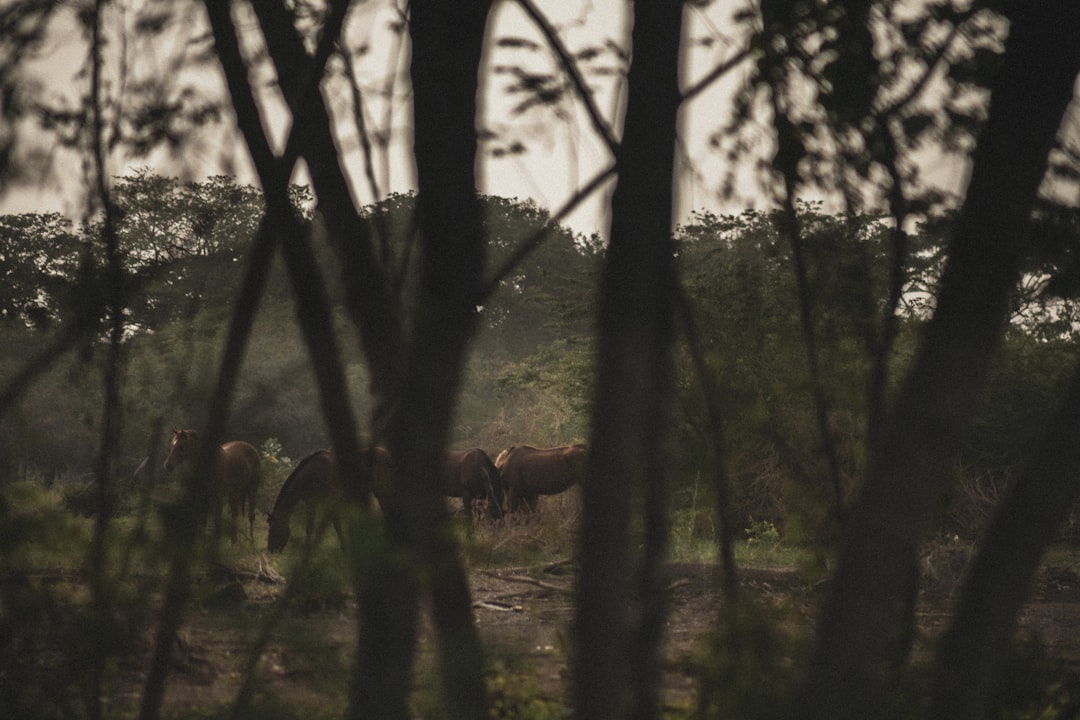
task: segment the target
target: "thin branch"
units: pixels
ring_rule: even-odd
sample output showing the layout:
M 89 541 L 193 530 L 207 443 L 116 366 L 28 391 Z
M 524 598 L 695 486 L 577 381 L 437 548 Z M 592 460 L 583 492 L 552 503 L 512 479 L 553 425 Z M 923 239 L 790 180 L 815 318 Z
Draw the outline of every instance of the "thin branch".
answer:
M 604 119 L 593 101 L 592 93 L 579 71 L 575 62 L 554 28 L 531 0 L 518 0 L 518 3 L 535 24 L 547 41 L 558 58 L 562 68 L 569 78 L 585 108 L 594 129 L 603 140 L 614 157 L 618 157 L 620 144 L 611 127 Z
M 876 110 L 874 114 L 887 118 L 897 112 L 918 97 L 930 82 L 940 64 L 944 61 L 948 51 L 959 34 L 963 22 L 975 15 L 978 10 L 973 8 L 968 10 L 961 14 L 942 43 L 934 59 L 928 66 L 925 71 L 912 85 L 907 93 L 885 106 Z
M 482 571 L 482 574 L 507 582 L 513 582 L 532 585 L 542 589 L 554 591 L 566 594 L 571 594 L 575 591 L 572 587 L 551 583 L 522 575 L 515 575 L 505 576 L 489 571 Z
M 356 73 L 346 48 L 342 47 L 338 51 L 342 61 L 351 94 L 352 108 L 352 113 L 364 160 L 364 171 L 374 203 L 378 201 L 381 196 L 381 191 L 375 175 L 372 143 L 368 131 L 365 115 L 363 96 Z M 382 251 L 384 258 L 384 263 L 389 256 L 389 248 L 384 234 Z
M 505 261 L 485 287 L 481 289 L 480 297 L 481 303 L 491 297 L 505 278 L 532 252 L 543 243 L 549 233 L 571 212 L 595 191 L 615 173 L 616 167 L 612 165 L 600 171 L 574 194 L 555 214 L 551 215 L 543 226 L 521 244 L 513 254 Z
M 828 465 L 834 497 L 835 518 L 839 521 L 843 519 L 844 509 L 840 462 L 828 423 L 829 405 L 820 370 L 820 358 L 815 327 L 813 295 L 810 285 L 801 225 L 796 208 L 796 194 L 798 151 L 795 128 L 785 113 L 779 99 L 779 90 L 774 86 L 770 94 L 778 139 L 778 150 L 774 162 L 784 186 L 779 198 L 781 207 L 782 233 L 787 239 L 791 250 L 799 302 L 799 317 L 806 354 L 808 371 L 822 449 Z
M 266 215 L 262 222 L 235 308 L 218 375 L 216 391 L 211 396 L 206 437 L 199 452 L 194 477 L 204 479 L 191 484 L 182 502 L 181 511 L 185 517 L 176 527 L 175 547 L 179 550 L 173 558 L 149 671 L 146 678 L 140 716 L 144 720 L 159 717 L 171 658 L 172 639 L 180 625 L 190 592 L 189 575 L 193 558 L 190 551 L 209 505 L 207 499 L 214 489 L 206 487 L 214 451 L 224 430 L 242 359 L 269 273 L 271 260 L 281 234 Z M 284 157 L 279 161 L 273 154 L 262 127 L 228 4 L 207 0 L 206 5 L 218 55 L 223 67 L 237 117 L 265 190 L 271 185 L 285 190 L 296 157 L 293 142 L 302 123 L 295 123 Z
M 370 230 L 359 215 L 348 189 L 350 185 L 336 149 L 330 114 L 316 82 L 303 85 L 290 79 L 298 75 L 309 78 L 321 77 L 292 24 L 291 16 L 279 2 L 256 2 L 253 6 L 277 72 L 294 124 L 290 137 L 306 161 L 322 216 L 326 222 L 332 243 L 340 261 L 345 282 L 346 308 L 357 331 L 372 374 L 371 383 L 373 394 L 383 396 L 390 394 L 398 379 L 401 326 L 398 303 L 391 291 L 391 282 L 374 246 Z M 321 43 L 328 44 L 334 39 L 324 32 Z M 317 51 L 315 65 L 322 59 Z M 296 131 L 303 124 L 304 132 Z
M 102 236 L 106 263 L 106 306 L 109 318 L 108 349 L 104 371 L 101 443 L 95 463 L 96 503 L 97 509 L 88 556 L 88 565 L 93 603 L 91 618 L 92 632 L 99 641 L 107 631 L 111 611 L 107 575 L 108 549 L 106 539 L 112 514 L 111 460 L 120 435 L 120 373 L 124 327 L 125 285 L 116 225 L 117 215 L 108 184 L 107 150 L 103 79 L 102 75 L 104 39 L 103 28 L 106 2 L 98 0 L 93 9 L 90 52 L 91 72 L 90 107 L 91 114 L 90 143 L 95 183 L 94 190 L 103 212 Z M 90 718 L 101 718 L 103 711 L 100 697 L 107 653 L 95 653 L 86 673 Z
M 685 102 L 691 100 L 752 55 L 752 50 L 749 48 L 744 48 L 726 61 L 717 66 L 711 71 L 698 81 L 685 90 L 682 95 L 682 101 Z
M 692 306 L 684 287 L 679 283 L 675 290 L 675 306 L 706 410 L 707 437 L 706 442 L 712 456 L 713 486 L 715 494 L 714 505 L 721 524 L 720 541 L 722 588 L 728 605 L 734 605 L 738 592 L 738 571 L 734 554 L 735 524 L 730 502 L 730 486 L 725 459 L 725 450 L 722 409 L 719 397 L 720 393 L 708 368 Z M 731 631 L 736 633 L 736 627 L 732 624 Z

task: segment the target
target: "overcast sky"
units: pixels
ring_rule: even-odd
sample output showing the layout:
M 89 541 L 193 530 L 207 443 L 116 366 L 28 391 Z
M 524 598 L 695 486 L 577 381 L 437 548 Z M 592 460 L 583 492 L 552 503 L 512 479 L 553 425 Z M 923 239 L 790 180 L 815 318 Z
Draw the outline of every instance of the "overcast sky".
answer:
M 516 4 L 505 0 L 494 4 L 490 36 L 495 39 L 520 38 L 524 43 L 490 43 L 480 126 L 495 133 L 496 141 L 486 143 L 480 167 L 481 192 L 533 200 L 553 211 L 611 161 L 608 152 L 592 130 L 580 104 L 573 99 L 515 114 L 513 110 L 523 97 L 506 92 L 513 79 L 504 69 L 520 65 L 537 72 L 556 72 L 556 61 L 539 34 Z M 391 0 L 371 0 L 356 4 L 346 32 L 346 46 L 365 50 L 354 56 L 355 70 L 362 89 L 368 132 L 386 134 L 389 143 L 373 157 L 378 194 L 413 188 L 407 72 L 408 49 L 390 28 L 399 20 Z M 771 154 L 768 131 L 749 131 L 751 151 L 733 197 L 720 197 L 719 186 L 729 165 L 709 141 L 727 118 L 740 77 L 733 73 L 683 107 L 676 217 L 683 222 L 695 208 L 731 213 L 764 203 L 752 171 L 753 163 Z M 159 152 L 147 158 L 111 157 L 110 171 L 114 176 L 148 165 L 162 174 L 199 179 L 209 174 L 235 174 L 242 183 L 252 181 L 243 150 L 224 127 L 216 126 L 201 133 L 181 152 Z M 536 0 L 573 54 L 589 47 L 627 49 L 629 30 L 625 0 L 595 0 L 569 3 L 561 0 Z M 684 85 L 689 85 L 739 51 L 743 43 L 729 18 L 741 0 L 726 0 L 701 9 L 688 6 L 684 46 Z M 58 210 L 78 218 L 82 178 L 79 158 L 47 146 L 53 171 L 44 181 L 10 189 L 0 197 L 1 213 Z M 73 98 L 79 69 L 85 65 L 85 46 L 71 26 L 58 25 L 36 66 L 48 97 Z M 192 73 L 182 82 L 174 61 L 186 53 L 182 36 L 143 48 L 128 44 L 128 71 L 142 78 L 166 77 L 179 87 L 186 82 L 210 94 L 222 92 L 216 73 Z M 325 94 L 340 123 L 339 138 L 358 203 L 367 204 L 376 199 L 363 171 L 362 157 L 352 116 L 353 99 L 347 83 L 340 79 L 326 84 Z M 602 52 L 583 65 L 597 105 L 610 122 L 622 113 L 622 70 L 612 53 Z M 569 217 L 566 223 L 578 233 L 606 232 L 606 193 L 600 193 Z M 280 140 L 288 127 L 267 71 L 254 74 L 264 89 L 265 117 Z M 962 169 L 954 164 L 937 163 L 927 169 L 945 186 L 962 182 Z M 195 2 L 181 27 L 187 30 L 201 23 L 201 6 Z M 131 24 L 137 16 L 138 0 L 126 0 L 127 13 L 113 22 Z M 251 20 L 239 17 L 242 27 Z

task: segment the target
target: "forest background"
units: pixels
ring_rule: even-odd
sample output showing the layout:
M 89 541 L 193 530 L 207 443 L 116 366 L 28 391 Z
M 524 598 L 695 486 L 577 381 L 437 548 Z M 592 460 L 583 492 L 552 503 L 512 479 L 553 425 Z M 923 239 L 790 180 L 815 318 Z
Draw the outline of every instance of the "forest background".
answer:
M 732 477 L 732 516 L 739 530 L 764 522 L 783 529 L 790 542 L 816 544 L 827 539 L 837 497 L 822 459 L 798 316 L 799 294 L 778 212 L 749 211 L 736 217 L 702 213 L 674 233 L 684 286 L 701 340 L 700 353 L 722 397 Z M 140 484 L 167 481 L 160 468 L 173 428 L 187 427 L 204 412 L 240 279 L 236 267 L 254 240 L 265 208 L 258 190 L 225 176 L 188 184 L 144 169 L 114 185 L 114 200 L 123 217 L 118 230 L 138 286 L 126 313 L 126 353 L 121 401 L 127 420 L 117 448 L 117 513 L 131 512 Z M 492 266 L 503 266 L 514 250 L 538 235 L 545 238 L 480 311 L 481 323 L 472 347 L 451 432 L 451 446 L 485 448 L 492 456 L 515 443 L 551 446 L 587 441 L 596 334 L 593 312 L 604 244 L 560 226 L 548 227 L 549 214 L 532 203 L 487 196 L 482 201 Z M 990 502 L 1006 487 L 1060 382 L 1075 340 L 1074 305 L 1058 296 L 1046 275 L 1016 289 L 1011 329 L 974 429 L 956 457 L 956 496 L 943 507 L 939 532 L 977 538 Z M 835 443 L 846 505 L 860 477 L 865 387 L 869 380 L 868 337 L 888 287 L 888 218 L 871 214 L 850 218 L 823 213 L 819 204 L 799 207 L 808 242 L 807 275 L 822 334 L 822 381 L 829 387 L 830 441 Z M 87 268 L 105 265 L 91 254 L 100 226 L 76 226 L 58 213 L 0 216 L 5 264 L 4 376 L 16 375 L 25 359 L 48 347 L 60 328 L 78 324 L 95 280 Z M 101 347 L 94 339 L 46 370 L 4 422 L 5 477 L 61 487 L 75 510 L 93 514 L 94 457 L 101 428 Z M 229 432 L 280 458 L 297 458 L 331 444 L 284 268 L 275 267 L 257 317 Z M 684 518 L 716 540 L 707 452 L 709 423 L 690 351 L 683 344 L 676 367 L 671 457 L 675 512 L 704 511 Z M 912 254 L 894 363 L 910 358 L 918 328 L 930 312 L 950 217 L 945 216 L 911 234 Z M 415 222 L 415 196 L 407 193 L 363 209 L 366 219 L 404 249 Z M 358 418 L 373 412 L 365 365 L 358 359 L 345 365 Z M 1046 242 L 1060 243 L 1068 229 L 1048 214 L 1039 224 Z M 308 186 L 291 188 L 296 212 L 313 224 Z M 348 325 L 339 289 L 334 324 Z M 268 512 L 275 487 L 266 486 L 261 504 Z
M 612 162 L 551 216 L 530 204 L 477 194 L 477 97 L 490 4 L 412 2 L 395 29 L 411 48 L 409 71 L 416 192 L 358 206 L 342 155 L 352 150 L 372 160 L 352 59 L 365 51 L 338 43 L 351 4 L 206 3 L 184 59 L 220 68 L 229 98 L 212 107 L 169 85 L 179 74 L 129 83 L 125 39 L 152 41 L 185 15 L 162 3 L 141 5 L 115 35 L 113 2 L 78 6 L 88 49 L 82 102 L 58 108 L 21 91 L 22 71 L 58 6 L 15 2 L 5 9 L 4 113 L 34 123 L 82 155 L 86 207 L 79 225 L 51 213 L 4 216 L 4 468 L 9 478 L 67 487 L 68 509 L 94 517 L 72 631 L 76 694 L 60 709 L 101 718 L 101 691 L 124 648 L 112 642 L 146 577 L 126 575 L 129 546 L 117 544 L 115 526 L 146 457 L 151 476 L 169 425 L 196 424 L 209 440 L 178 498 L 163 508 L 151 653 L 140 715 L 158 717 L 194 571 L 210 556 L 198 528 L 213 505 L 207 477 L 216 441 L 244 434 L 275 456 L 332 445 L 344 480 L 363 504 L 371 481 L 362 459 L 366 444 L 387 444 L 397 465 L 381 514 L 349 527 L 358 631 L 347 715 L 406 718 L 421 608 L 430 607 L 445 715 L 480 718 L 489 706 L 462 558 L 430 479 L 447 444 L 588 441 L 590 450 L 577 555 L 570 704 L 580 718 L 656 717 L 665 609 L 663 571 L 675 525 L 702 481 L 710 496 L 728 606 L 726 635 L 735 662 L 749 651 L 730 545 L 752 519 L 776 524 L 793 541 L 815 547 L 827 578 L 811 652 L 775 710 L 798 717 L 865 718 L 896 707 L 896 676 L 909 667 L 920 546 L 936 531 L 978 536 L 979 545 L 929 673 L 911 675 L 930 717 L 982 717 L 996 704 L 1003 657 L 1033 573 L 1048 546 L 1063 537 L 1080 484 L 1075 438 L 1080 419 L 1073 313 L 1077 281 L 1072 102 L 1080 55 L 1080 8 L 1057 0 L 1038 4 L 762 3 L 733 13 L 740 43 L 698 83 L 679 82 L 684 8 L 676 3 L 635 2 L 630 36 L 570 51 L 533 3 L 520 2 L 557 64 L 553 73 L 504 66 L 520 115 L 572 99 Z M 743 79 L 712 145 L 729 166 L 716 186 L 729 189 L 742 175 L 736 164 L 765 132 L 773 155 L 751 171 L 776 209 L 731 217 L 703 212 L 675 229 L 673 180 L 681 104 L 738 66 Z M 109 172 L 111 156 L 183 147 L 190 131 L 227 113 L 250 156 L 259 190 L 223 177 L 189 184 L 143 171 L 117 179 Z M 948 198 L 923 183 L 916 160 L 927 143 L 961 155 L 970 163 L 970 182 L 959 198 Z M 556 224 L 569 209 L 605 185 L 610 189 L 610 238 L 575 236 Z M 615 123 L 596 110 L 585 71 L 600 56 L 614 63 L 626 103 Z M 319 81 L 327 72 L 353 91 L 346 115 L 362 142 L 343 145 Z M 48 158 L 19 155 L 18 133 L 2 134 L 5 178 Z M 15 551 L 34 545 L 47 525 L 21 519 L 3 539 Z M 265 116 L 262 95 L 273 93 L 290 121 L 282 138 Z M 8 652 L 34 645 L 38 624 L 18 622 Z M 949 512 L 949 498 L 985 500 L 977 517 Z M 824 194 L 836 213 L 799 199 Z M 7 602 L 30 609 L 17 582 Z M 302 162 L 311 186 L 290 184 Z M 20 683 L 8 682 L 11 702 L 23 701 Z

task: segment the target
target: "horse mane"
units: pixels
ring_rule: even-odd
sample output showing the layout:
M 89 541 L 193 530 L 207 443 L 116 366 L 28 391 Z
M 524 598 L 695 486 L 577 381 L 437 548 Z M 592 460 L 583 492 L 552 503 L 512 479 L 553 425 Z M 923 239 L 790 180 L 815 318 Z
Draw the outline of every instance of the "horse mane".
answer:
M 318 456 L 325 454 L 329 454 L 330 451 L 324 449 L 315 451 L 302 458 L 296 465 L 284 482 L 276 497 L 273 509 L 271 510 L 271 514 L 276 513 L 283 497 L 287 497 L 286 489 L 289 489 L 304 467 L 313 459 Z
M 489 495 L 496 507 L 499 518 L 504 514 L 503 502 L 501 498 L 503 491 L 500 474 L 498 469 L 493 460 L 486 452 L 481 451 L 482 462 L 485 472 L 488 477 L 488 489 Z

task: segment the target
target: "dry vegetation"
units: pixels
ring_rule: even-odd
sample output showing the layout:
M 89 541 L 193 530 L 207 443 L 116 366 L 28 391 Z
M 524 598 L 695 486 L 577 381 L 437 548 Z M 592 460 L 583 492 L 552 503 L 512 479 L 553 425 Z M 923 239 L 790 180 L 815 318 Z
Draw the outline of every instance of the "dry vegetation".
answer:
M 214 561 L 202 563 L 194 579 L 194 600 L 174 647 L 174 662 L 164 706 L 165 717 L 340 718 L 346 704 L 356 637 L 355 604 L 345 558 L 331 532 L 310 557 L 296 541 L 282 555 L 268 556 L 263 550 L 265 538 L 221 545 Z M 746 605 L 733 626 L 714 563 L 685 560 L 695 549 L 676 543 L 668 584 L 669 617 L 664 644 L 664 704 L 669 717 L 690 717 L 708 686 L 709 717 L 728 717 L 718 707 L 748 707 L 756 701 L 746 672 L 770 680 L 777 710 L 803 650 L 824 585 L 809 553 L 785 546 L 775 528 L 762 523 L 740 546 L 740 585 Z M 542 499 L 540 513 L 506 522 L 473 524 L 459 512 L 453 518 L 468 564 L 476 621 L 488 651 L 488 676 L 493 718 L 567 718 L 568 658 L 574 609 L 574 541 L 581 513 L 578 491 Z M 90 523 L 62 509 L 60 494 L 29 483 L 9 484 L 2 494 L 10 528 L 17 533 L 32 524 L 40 530 L 37 537 L 8 538 L 0 590 L 5 657 L 0 679 L 12 699 L 12 682 L 24 682 L 21 700 L 39 708 L 43 717 L 65 715 L 56 694 L 77 685 L 75 643 L 89 597 L 80 566 Z M 1075 552 L 1060 550 L 1047 561 L 1022 617 L 1018 659 L 1039 682 L 1022 686 L 1024 707 L 1056 708 L 1075 687 L 1080 655 L 1080 565 Z M 140 533 L 153 542 L 154 526 L 135 517 L 117 520 L 117 614 L 125 636 L 115 649 L 104 698 L 107 717 L 129 717 L 138 710 L 152 641 L 162 565 L 150 548 L 133 553 L 125 570 L 120 564 Z M 925 550 L 916 656 L 927 658 L 934 638 L 943 627 L 972 547 L 944 540 Z M 421 634 L 413 706 L 417 717 L 439 718 L 432 668 L 433 633 L 426 620 Z M 745 673 L 733 664 L 731 633 L 753 633 L 770 654 L 746 663 Z M 11 654 L 18 645 L 34 648 L 22 670 L 12 670 Z

